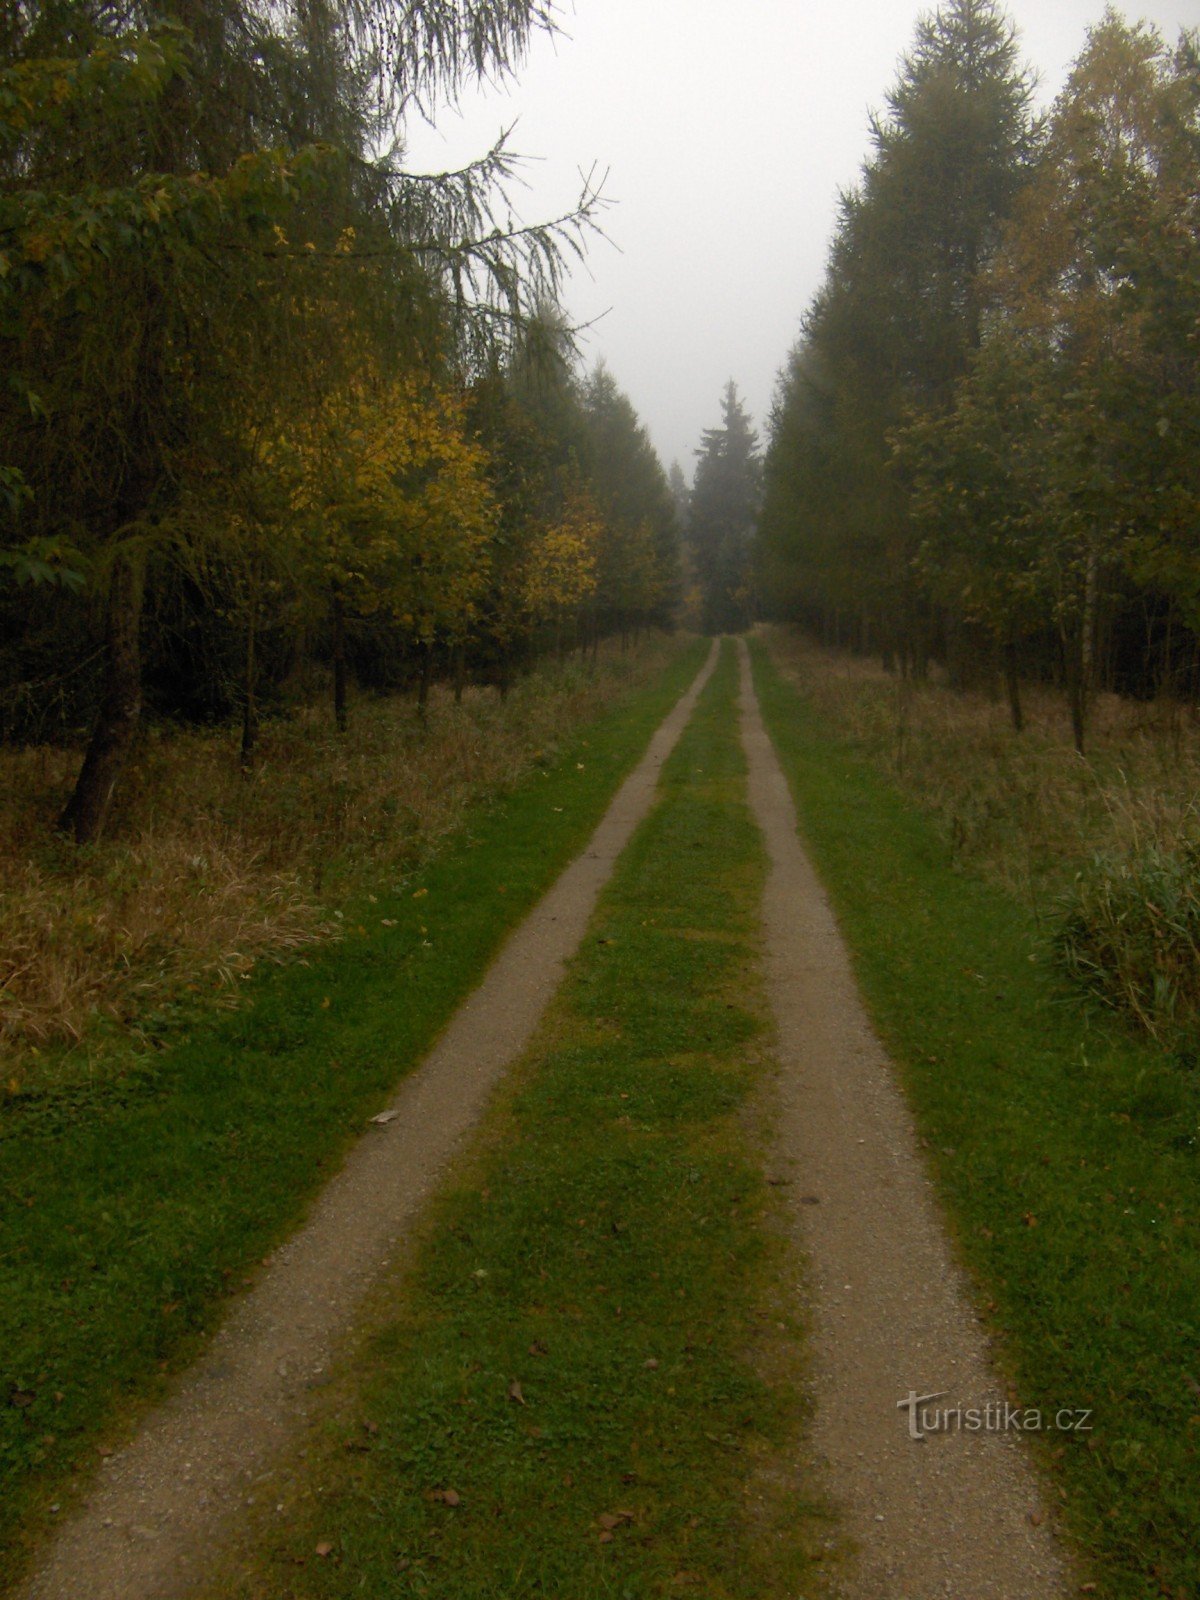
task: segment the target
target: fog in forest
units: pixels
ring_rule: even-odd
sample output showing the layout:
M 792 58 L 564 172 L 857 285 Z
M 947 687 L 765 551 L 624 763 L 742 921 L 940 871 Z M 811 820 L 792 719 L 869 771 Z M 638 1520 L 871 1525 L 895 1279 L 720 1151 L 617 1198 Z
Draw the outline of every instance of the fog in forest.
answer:
M 577 322 L 599 319 L 584 344 L 585 359 L 605 358 L 642 416 L 666 465 L 676 458 L 690 477 L 701 430 L 718 422 L 720 393 L 728 378 L 736 379 L 758 428 L 763 432 L 777 374 L 823 273 L 840 191 L 854 184 L 869 147 L 869 115 L 880 109 L 923 9 L 911 0 L 869 0 L 851 7 L 834 0 L 747 0 L 735 7 L 712 0 L 576 0 L 562 9 L 562 34 L 538 39 L 512 88 L 467 97 L 460 115 L 440 113 L 435 127 L 412 126 L 412 161 L 436 168 L 471 158 L 513 123 L 512 147 L 530 156 L 522 212 L 531 220 L 572 202 L 581 168 L 606 174 L 608 246 L 598 242 L 575 274 L 567 300 Z M 1104 10 L 1101 0 L 1018 0 L 1004 8 L 1018 29 L 1021 53 L 1040 77 L 1039 100 L 1048 107 Z M 1143 16 L 1174 44 L 1180 29 L 1200 22 L 1195 0 L 1153 0 L 1120 8 L 1131 21 Z

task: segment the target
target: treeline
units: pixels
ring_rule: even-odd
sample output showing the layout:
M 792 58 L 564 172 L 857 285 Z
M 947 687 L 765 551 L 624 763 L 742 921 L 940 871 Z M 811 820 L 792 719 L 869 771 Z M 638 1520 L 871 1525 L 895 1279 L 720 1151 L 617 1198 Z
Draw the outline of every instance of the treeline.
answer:
M 514 166 L 502 143 L 461 172 L 422 177 L 404 165 L 404 119 L 429 112 L 470 80 L 512 72 L 548 10 L 533 0 L 293 0 L 177 0 L 170 6 L 18 0 L 0 20 L 0 738 L 69 739 L 91 726 L 78 783 L 61 820 L 81 843 L 97 837 L 144 712 L 194 720 L 240 719 L 242 759 L 252 761 L 260 712 L 317 675 L 329 683 L 338 726 L 346 727 L 349 684 L 428 686 L 438 676 L 506 683 L 530 656 L 669 620 L 679 582 L 675 508 L 664 474 L 632 407 L 603 369 L 581 380 L 556 298 L 563 263 L 597 225 L 600 196 L 586 185 L 573 212 L 539 227 L 513 222 L 507 193 Z
M 1003 674 L 1018 729 L 1023 678 L 1054 679 L 1067 691 L 1076 745 L 1083 749 L 1090 699 L 1099 685 L 1145 695 L 1164 690 L 1196 697 L 1200 606 L 1200 64 L 1195 34 L 1170 47 L 1151 27 L 1128 24 L 1110 8 L 1089 38 L 1051 112 L 1037 117 L 1014 30 L 994 0 L 955 0 L 922 21 L 871 135 L 873 149 L 856 190 L 844 196 L 825 280 L 781 379 L 770 431 L 758 549 L 760 583 L 774 612 L 802 620 L 828 640 L 879 651 L 899 670 L 921 675 L 936 658 L 957 684 Z

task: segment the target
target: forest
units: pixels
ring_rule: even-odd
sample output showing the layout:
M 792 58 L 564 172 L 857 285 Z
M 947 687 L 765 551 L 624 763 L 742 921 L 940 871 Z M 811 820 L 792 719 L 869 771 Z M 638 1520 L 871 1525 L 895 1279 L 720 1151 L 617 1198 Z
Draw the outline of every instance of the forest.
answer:
M 1060 95 L 1043 115 L 1013 27 L 995 0 L 954 0 L 918 23 L 915 41 L 870 128 L 871 150 L 857 185 L 843 195 L 825 276 L 782 374 L 770 426 L 756 562 L 763 602 L 772 614 L 801 622 L 829 643 L 878 653 L 890 668 L 920 680 L 938 662 L 953 685 L 1004 682 L 1014 728 L 1022 728 L 1024 684 L 1054 683 L 1066 697 L 1076 749 L 1083 751 L 1097 691 L 1195 700 L 1200 689 L 1200 250 L 1200 58 L 1195 34 L 1172 41 L 1110 9 L 1090 32 Z
M 18 3 L 0 23 L 0 500 L 0 739 L 11 745 L 84 741 L 81 763 L 57 818 L 81 845 L 101 837 L 142 721 L 240 725 L 240 760 L 252 764 L 261 720 L 327 683 L 338 728 L 346 730 L 350 690 L 416 685 L 422 707 L 432 681 L 508 683 L 529 659 L 667 620 L 679 590 L 676 516 L 663 471 L 631 405 L 602 366 L 582 377 L 557 293 L 563 269 L 599 228 L 605 199 L 588 180 L 572 213 L 526 226 L 512 217 L 515 164 L 503 141 L 460 172 L 426 175 L 405 167 L 404 126 L 482 76 L 510 73 L 546 14 L 530 2 L 267 6 L 252 0 L 186 0 L 174 6 Z
M 766 342 L 783 367 L 761 438 L 743 391 L 720 370 L 690 467 L 665 470 L 637 407 L 571 315 L 573 271 L 613 225 L 606 183 L 586 170 L 567 209 L 531 205 L 509 134 L 456 170 L 417 167 L 415 129 L 523 73 L 572 8 L 541 0 L 9 0 L 0 10 L 0 1586 L 4 1597 L 558 1596 L 933 1594 L 1169 1600 L 1200 1593 L 1197 1157 L 1200 1129 L 1200 46 L 1104 12 L 1048 107 L 999 0 L 950 0 L 920 17 L 838 215 L 816 298 Z M 738 8 L 674 0 L 679 28 L 740 28 L 746 103 L 762 98 L 757 35 Z M 821 8 L 768 0 L 751 13 L 807 52 Z M 585 0 L 630 47 L 658 0 Z M 989 1440 L 962 1421 L 985 1406 L 1049 1419 Z M 912 1429 L 926 1400 L 960 1416 L 935 1445 Z M 621 104 L 604 51 L 594 55 L 605 114 Z M 685 240 L 707 294 L 716 269 Z

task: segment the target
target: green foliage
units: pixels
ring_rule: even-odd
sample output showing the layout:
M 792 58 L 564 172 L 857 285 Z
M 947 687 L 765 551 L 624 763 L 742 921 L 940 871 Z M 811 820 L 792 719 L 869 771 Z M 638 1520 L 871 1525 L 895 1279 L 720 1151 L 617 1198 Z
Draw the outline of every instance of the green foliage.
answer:
M 802 340 L 781 380 L 766 463 L 767 493 L 759 562 L 777 610 L 798 590 L 791 567 L 797 559 L 807 568 L 804 604 L 812 619 L 827 621 L 845 611 L 890 644 L 921 660 L 933 642 L 929 607 L 911 568 L 914 540 L 905 494 L 889 470 L 889 435 L 909 414 L 935 415 L 945 408 L 981 337 L 984 310 L 980 278 L 1023 180 L 1030 154 L 1029 83 L 1021 71 L 1013 30 L 993 0 L 956 0 L 918 23 L 916 40 L 887 99 L 887 114 L 872 121 L 874 151 L 857 189 L 844 196 L 825 284 L 807 315 Z
M 554 528 L 570 491 L 565 453 L 545 472 L 530 434 L 494 477 L 542 482 L 498 517 L 491 467 L 453 397 L 525 360 L 542 311 L 551 322 L 563 260 L 582 251 L 601 202 L 589 183 L 572 210 L 544 225 L 515 225 L 508 196 L 517 168 L 503 141 L 455 174 L 417 175 L 404 166 L 404 118 L 454 96 L 473 78 L 509 74 L 551 12 L 533 0 L 441 0 L 398 8 L 384 0 L 353 6 L 184 0 L 167 23 L 89 0 L 79 7 L 19 7 L 0 30 L 0 345 L 9 379 L 0 395 L 0 498 L 22 514 L 19 533 L 0 539 L 4 572 L 69 589 L 86 569 L 94 607 L 73 620 L 105 657 L 90 749 L 63 819 L 82 842 L 99 834 L 142 713 L 147 646 L 175 677 L 166 696 L 175 703 L 243 711 L 243 759 L 252 755 L 260 687 L 315 653 L 333 665 L 339 722 L 345 722 L 345 682 L 357 651 L 390 661 L 376 676 L 396 682 L 418 658 L 425 684 L 441 651 L 462 683 L 468 650 L 535 640 L 531 618 L 503 616 L 509 551 Z M 412 426 L 419 391 L 442 419 L 438 427 Z M 188 635 L 184 648 L 150 634 L 164 616 Z
M 1151 27 L 1127 24 L 1111 10 L 1093 30 L 1049 118 L 1033 125 L 1011 28 L 992 0 L 963 0 L 925 19 L 874 132 L 875 152 L 858 189 L 845 198 L 827 278 L 781 383 L 768 458 L 758 567 L 775 610 L 804 616 L 831 637 L 869 638 L 920 675 L 931 656 L 943 658 L 953 683 L 1002 664 L 1019 728 L 1018 668 L 1058 677 L 1067 689 L 1077 747 L 1082 751 L 1093 690 L 1111 671 L 1112 640 L 1144 633 L 1146 616 L 1158 619 L 1142 659 L 1121 662 L 1122 672 L 1149 691 L 1195 661 L 1200 620 L 1200 491 L 1195 329 L 1200 307 L 1200 87 L 1193 36 L 1172 52 Z
M 679 582 L 679 529 L 666 475 L 635 409 L 602 364 L 588 378 L 581 391 L 585 470 L 606 530 L 600 546 L 596 607 L 620 628 L 670 620 Z
M 41 585 L 58 586 L 73 592 L 82 590 L 86 582 L 84 557 L 61 539 L 35 539 L 13 548 L 0 550 L 0 573 L 7 571 L 18 585 Z M 9 488 L 14 494 L 24 487 L 18 475 L 10 474 L 6 485 L 0 473 L 0 489 Z

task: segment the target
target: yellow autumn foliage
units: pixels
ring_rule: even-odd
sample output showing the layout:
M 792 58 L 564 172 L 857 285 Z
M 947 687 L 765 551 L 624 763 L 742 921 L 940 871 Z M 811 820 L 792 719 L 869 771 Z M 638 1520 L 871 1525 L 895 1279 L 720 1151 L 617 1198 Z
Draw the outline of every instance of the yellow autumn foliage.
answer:
M 604 532 L 604 525 L 590 497 L 581 489 L 569 496 L 557 520 L 543 529 L 533 542 L 527 556 L 523 575 L 522 596 L 525 611 L 534 622 L 557 621 L 577 612 L 596 590 L 598 551 Z
M 487 453 L 466 431 L 462 402 L 457 396 L 406 381 L 358 381 L 326 394 L 317 406 L 271 438 L 262 448 L 286 485 L 300 562 L 325 586 L 332 587 L 358 614 L 386 615 L 423 643 L 462 637 L 471 627 L 486 578 L 496 509 L 486 475 Z

